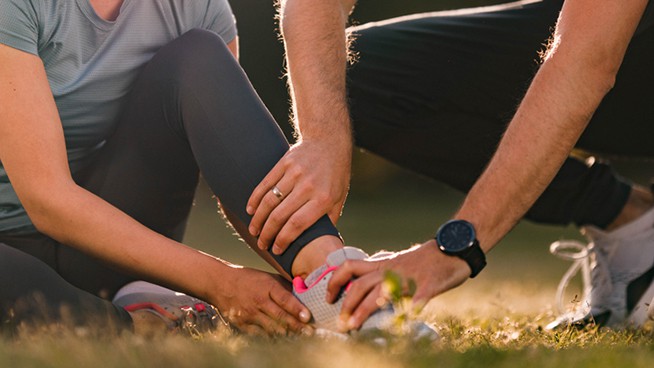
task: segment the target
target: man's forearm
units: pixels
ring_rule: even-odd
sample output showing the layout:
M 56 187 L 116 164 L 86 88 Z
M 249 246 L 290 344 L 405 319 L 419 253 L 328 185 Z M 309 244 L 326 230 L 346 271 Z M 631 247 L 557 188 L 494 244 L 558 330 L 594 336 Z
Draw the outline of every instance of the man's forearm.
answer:
M 290 91 L 293 102 L 293 109 L 296 127 L 301 139 L 321 139 L 330 138 L 343 144 L 351 144 L 351 129 L 346 97 L 345 72 L 347 56 L 345 25 L 355 0 L 284 0 L 280 10 L 280 25 L 285 44 Z
M 602 99 L 611 87 L 627 46 L 647 1 L 632 1 L 628 8 L 618 0 L 599 7 L 585 0 L 568 2 L 562 12 L 558 25 L 553 49 L 537 74 L 488 167 L 470 192 L 456 217 L 467 219 L 476 225 L 480 241 L 485 250 L 489 250 L 512 228 L 549 184 L 579 138 Z
M 257 186 L 248 201 L 247 210 L 253 217 L 248 230 L 254 236 L 258 236 L 258 247 L 263 250 L 272 247 L 273 254 L 282 254 L 291 242 L 323 216 L 328 215 L 333 224 L 338 221 L 349 187 L 352 150 L 352 135 L 346 95 L 345 72 L 347 55 L 345 31 L 345 25 L 354 0 L 280 0 L 280 26 L 285 45 L 290 93 L 292 98 L 297 141 Z M 304 252 L 299 254 L 293 266 L 293 271 L 301 273 L 312 266 Z M 271 191 L 274 187 L 284 195 L 274 197 Z M 317 249 L 313 245 L 302 249 Z

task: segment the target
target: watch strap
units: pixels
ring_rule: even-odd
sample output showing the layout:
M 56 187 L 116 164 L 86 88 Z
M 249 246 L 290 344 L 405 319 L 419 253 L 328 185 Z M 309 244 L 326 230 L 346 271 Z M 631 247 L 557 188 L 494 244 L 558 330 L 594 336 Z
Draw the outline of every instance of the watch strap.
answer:
M 483 269 L 487 264 L 485 255 L 479 244 L 478 240 L 475 239 L 471 247 L 470 247 L 463 252 L 457 255 L 459 257 L 465 261 L 469 266 L 471 270 L 470 278 L 476 277 Z

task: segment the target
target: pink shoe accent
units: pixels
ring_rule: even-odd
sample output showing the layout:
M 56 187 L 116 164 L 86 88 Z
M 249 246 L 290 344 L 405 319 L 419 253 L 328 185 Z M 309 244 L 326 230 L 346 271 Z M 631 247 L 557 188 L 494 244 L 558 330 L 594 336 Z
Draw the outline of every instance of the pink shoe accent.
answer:
M 339 267 L 335 266 L 330 267 L 321 274 L 312 285 L 307 286 L 302 278 L 298 276 L 293 279 L 293 285 L 296 293 L 300 294 L 305 292 L 320 282 L 325 276 L 331 272 L 335 271 Z

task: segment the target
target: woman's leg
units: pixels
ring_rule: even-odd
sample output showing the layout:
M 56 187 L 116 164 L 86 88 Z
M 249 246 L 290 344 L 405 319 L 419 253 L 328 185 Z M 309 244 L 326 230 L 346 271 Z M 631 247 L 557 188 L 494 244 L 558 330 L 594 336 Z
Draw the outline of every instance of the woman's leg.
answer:
M 547 0 L 528 4 L 508 4 L 489 12 L 475 10 L 465 13 L 430 13 L 353 28 L 356 35 L 354 47 L 359 59 L 349 72 L 349 86 L 356 141 L 361 147 L 417 172 L 444 182 L 462 191 L 469 190 L 490 160 L 505 129 L 538 67 L 539 55 L 551 33 L 563 1 Z M 651 103 L 643 103 L 634 111 L 628 101 L 648 99 L 652 95 L 643 93 L 654 80 L 650 65 L 653 61 L 650 35 L 643 31 L 632 42 L 615 88 L 604 101 L 579 143 L 580 147 L 597 149 L 601 152 L 654 155 L 651 144 L 645 142 L 653 131 L 648 120 L 654 111 Z M 555 179 L 526 216 L 531 220 L 548 223 L 608 226 L 625 206 L 631 185 L 618 177 L 608 165 L 600 162 L 591 163 L 569 158 Z M 630 119 L 628 129 L 621 117 Z
M 134 281 L 133 277 L 117 271 L 97 260 L 73 248 L 63 244 L 41 233 L 31 233 L 27 234 L 0 234 L 0 242 L 17 249 L 38 259 L 49 266 L 68 282 L 74 286 L 101 298 L 110 300 L 118 289 L 129 282 Z
M 34 257 L 4 244 L 0 243 L 0 301 L 0 330 L 6 330 L 8 326 L 13 327 L 22 323 L 43 323 L 56 322 L 74 325 L 89 324 L 100 327 L 131 328 L 131 319 L 127 311 L 115 306 L 109 302 L 77 288 L 68 283 L 45 263 Z
M 73 174 L 77 182 L 148 227 L 181 242 L 198 181 L 199 167 L 221 202 L 224 211 L 244 239 L 256 250 L 256 241 L 246 231 L 251 217 L 244 210 L 250 193 L 288 148 L 286 140 L 222 40 L 214 34 L 206 31 L 191 31 L 161 49 L 141 73 L 114 134 L 84 169 Z M 67 281 L 79 288 L 106 299 L 111 299 L 120 288 L 134 279 L 73 248 L 38 233 L 10 236 L 5 234 L 0 240 L 41 260 L 53 268 Z M 304 245 L 324 235 L 339 235 L 326 216 L 303 234 L 281 257 L 263 252 L 263 256 L 281 271 L 290 274 L 294 259 Z
M 290 147 L 281 131 L 257 95 L 243 71 L 218 35 L 206 31 L 192 30 L 161 49 L 140 74 L 116 132 L 101 151 L 92 166 L 75 176 L 79 183 L 155 231 L 181 241 L 200 171 L 211 187 L 234 226 L 255 250 L 256 244 L 246 231 L 251 217 L 245 211 L 246 203 L 253 189 Z M 324 216 L 296 240 L 282 256 L 268 255 L 268 260 L 279 269 L 290 274 L 295 257 L 306 244 L 324 235 L 339 236 L 328 217 Z

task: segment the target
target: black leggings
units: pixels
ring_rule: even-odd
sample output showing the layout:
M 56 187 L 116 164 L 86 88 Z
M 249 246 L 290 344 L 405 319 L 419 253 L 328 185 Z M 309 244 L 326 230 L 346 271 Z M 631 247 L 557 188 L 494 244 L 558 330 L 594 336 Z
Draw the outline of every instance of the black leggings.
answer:
M 244 209 L 252 190 L 287 151 L 289 146 L 281 131 L 259 98 L 242 70 L 222 40 L 210 31 L 193 30 L 162 48 L 141 72 L 115 132 L 86 168 L 73 174 L 77 183 L 112 204 L 148 227 L 168 237 L 178 240 L 182 239 L 198 181 L 200 171 L 218 198 L 231 223 L 251 246 L 257 246 L 246 230 L 251 218 Z M 4 247 L 0 248 L 0 258 L 7 262 L 18 256 L 23 267 L 0 268 L 0 279 L 3 285 L 17 278 L 34 281 L 35 285 L 0 289 L 0 300 L 6 306 L 34 291 L 43 291 L 48 303 L 56 304 L 65 302 L 76 306 L 83 297 L 72 285 L 97 296 L 111 298 L 119 288 L 132 280 L 131 276 L 116 271 L 96 260 L 42 234 L 0 235 L 0 241 L 37 257 L 32 258 Z M 290 275 L 292 262 L 300 249 L 311 240 L 323 235 L 339 235 L 329 217 L 325 216 L 295 240 L 283 255 L 271 257 Z M 36 258 L 53 268 L 69 285 L 54 277 L 32 278 L 33 273 L 42 273 L 42 265 Z
M 355 38 L 354 47 L 359 61 L 348 72 L 349 93 L 356 141 L 359 146 L 412 170 L 444 182 L 462 191 L 469 190 L 491 158 L 504 131 L 538 66 L 539 55 L 552 31 L 562 5 L 563 0 L 545 0 L 525 5 L 514 3 L 497 7 L 492 11 L 474 11 L 456 14 L 440 12 L 420 14 L 352 28 Z M 654 83 L 654 29 L 641 27 L 631 43 L 613 89 L 605 98 L 578 143 L 578 148 L 603 154 L 654 157 L 653 93 L 651 87 Z M 527 214 L 528 219 L 543 223 L 605 226 L 612 222 L 624 206 L 631 189 L 630 184 L 619 178 L 607 164 L 597 161 L 593 163 L 569 158 L 554 180 Z M 652 11 L 641 24 L 651 23 Z
M 73 326 L 90 323 L 106 332 L 106 328 L 127 329 L 131 328 L 131 318 L 127 312 L 105 300 L 72 285 L 63 278 L 50 266 L 35 257 L 4 244 L 0 244 L 0 279 L 2 283 L 0 290 L 0 332 L 11 332 L 21 323 L 35 324 L 40 323 L 58 322 Z

